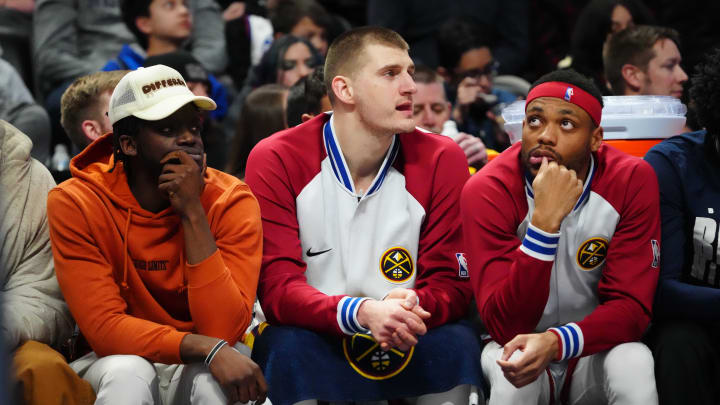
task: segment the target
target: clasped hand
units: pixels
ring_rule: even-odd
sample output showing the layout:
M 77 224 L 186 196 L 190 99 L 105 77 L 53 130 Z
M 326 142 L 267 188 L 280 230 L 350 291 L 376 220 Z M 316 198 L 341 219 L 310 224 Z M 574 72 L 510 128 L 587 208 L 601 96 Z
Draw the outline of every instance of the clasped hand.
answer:
M 382 301 L 370 300 L 364 301 L 359 309 L 357 318 L 361 325 L 369 329 L 374 337 L 380 345 L 381 349 L 386 351 L 395 348 L 405 351 L 417 344 L 419 335 L 423 335 L 428 331 L 424 321 L 432 315 L 418 304 L 417 294 L 413 290 L 401 288 L 391 290 Z

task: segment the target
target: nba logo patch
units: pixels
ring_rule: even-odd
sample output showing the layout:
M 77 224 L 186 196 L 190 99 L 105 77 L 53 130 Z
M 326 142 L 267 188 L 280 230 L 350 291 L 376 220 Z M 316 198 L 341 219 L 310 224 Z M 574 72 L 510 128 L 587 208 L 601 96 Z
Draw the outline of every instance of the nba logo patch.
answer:
M 565 100 L 570 102 L 573 95 L 573 89 L 572 87 L 568 87 L 565 92 L 564 99 Z
M 659 244 L 657 240 L 652 239 L 651 242 L 651 246 L 653 254 L 653 260 L 651 266 L 654 268 L 658 268 L 660 257 L 660 249 Z
M 459 277 L 463 278 L 467 278 L 469 277 L 469 273 L 467 265 L 467 260 L 464 253 L 456 253 L 456 257 L 458 262 L 459 268 Z

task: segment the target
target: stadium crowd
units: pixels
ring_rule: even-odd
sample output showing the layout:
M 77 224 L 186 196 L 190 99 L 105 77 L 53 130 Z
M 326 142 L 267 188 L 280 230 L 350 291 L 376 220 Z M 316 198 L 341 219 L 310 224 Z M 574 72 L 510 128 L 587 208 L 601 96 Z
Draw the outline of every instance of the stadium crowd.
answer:
M 720 314 L 711 307 L 720 299 L 720 176 L 720 32 L 715 21 L 720 2 L 649 0 L 395 0 L 0 0 L 0 403 L 17 404 L 537 404 L 720 404 Z M 608 145 L 602 123 L 608 95 L 682 101 L 687 112 L 683 127 L 664 140 L 655 133 L 632 134 L 634 139 L 655 140 L 640 154 Z M 514 139 L 504 125 L 502 110 L 524 101 L 521 135 Z

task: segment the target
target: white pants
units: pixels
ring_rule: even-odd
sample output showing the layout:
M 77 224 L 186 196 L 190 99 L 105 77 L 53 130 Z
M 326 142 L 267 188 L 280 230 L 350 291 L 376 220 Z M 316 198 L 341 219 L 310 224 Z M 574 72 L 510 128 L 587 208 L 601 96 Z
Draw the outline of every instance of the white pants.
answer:
M 607 404 L 628 405 L 632 404 L 647 405 L 657 404 L 658 400 L 654 374 L 654 364 L 651 352 L 644 344 L 636 342 L 619 345 L 607 351 L 584 357 L 580 359 L 571 377 L 568 404 Z M 502 357 L 503 347 L 493 341 L 484 346 L 481 358 L 482 369 L 486 381 L 490 386 L 489 405 L 502 404 L 549 404 L 552 397 L 559 403 L 563 382 L 569 377 L 564 375 L 567 363 L 554 363 L 533 382 L 519 389 L 512 385 L 505 377 L 496 360 Z M 552 374 L 554 391 L 551 396 L 550 374 Z M 511 359 L 519 353 L 515 352 Z
M 482 392 L 479 393 L 480 402 L 478 402 L 478 390 L 473 386 L 467 384 L 457 386 L 448 391 L 440 393 L 426 394 L 418 397 L 406 399 L 406 403 L 417 405 L 465 405 L 469 403 L 475 405 L 482 403 Z M 387 405 L 387 401 L 355 401 L 354 404 L 365 405 Z M 295 403 L 294 405 L 317 405 L 317 400 L 306 400 Z M 350 403 L 336 402 L 331 402 L 331 405 L 344 405 Z
M 184 365 L 178 364 L 170 365 L 150 362 L 142 357 L 134 355 L 113 355 L 99 358 L 93 351 L 75 361 L 70 365 L 81 377 L 89 382 L 97 394 L 96 405 L 126 404 L 131 405 L 178 405 L 183 404 L 204 405 L 227 404 L 227 400 L 221 387 L 202 362 Z M 238 342 L 234 347 L 245 355 L 249 355 L 250 349 Z

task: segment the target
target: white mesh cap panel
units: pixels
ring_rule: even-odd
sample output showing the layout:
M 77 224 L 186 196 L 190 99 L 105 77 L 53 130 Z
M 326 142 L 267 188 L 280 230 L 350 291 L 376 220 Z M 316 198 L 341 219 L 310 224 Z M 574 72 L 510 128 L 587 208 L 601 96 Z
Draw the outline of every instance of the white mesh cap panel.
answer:
M 125 82 L 123 85 L 124 88 L 120 89 L 119 96 L 114 100 L 113 109 L 123 105 L 136 101 L 134 93 L 128 82 Z

